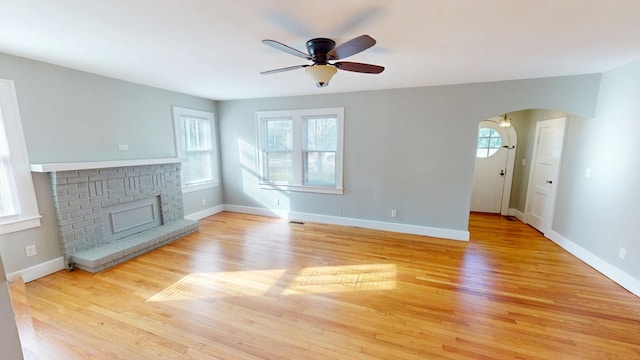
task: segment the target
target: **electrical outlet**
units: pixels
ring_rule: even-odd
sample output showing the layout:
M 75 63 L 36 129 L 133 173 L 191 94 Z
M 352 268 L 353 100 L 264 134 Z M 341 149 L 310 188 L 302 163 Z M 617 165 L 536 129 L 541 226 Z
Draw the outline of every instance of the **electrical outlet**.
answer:
M 206 200 L 207 199 L 203 198 L 201 200 L 201 205 L 204 206 L 206 205 Z
M 37 255 L 37 251 L 35 243 L 34 245 L 31 245 L 25 246 L 25 251 L 26 257 L 31 257 Z
M 397 216 L 397 210 L 393 209 L 392 211 L 391 209 L 391 217 L 392 217 L 396 218 Z
M 626 255 L 626 249 L 621 247 L 620 249 L 619 247 L 618 257 L 623 260 L 625 259 Z
M 127 144 L 119 144 L 118 147 L 118 149 L 124 151 L 124 150 L 128 150 L 129 148 Z
M 585 171 L 584 175 L 586 179 L 587 178 L 590 178 L 591 176 L 591 170 L 590 168 L 586 168 Z

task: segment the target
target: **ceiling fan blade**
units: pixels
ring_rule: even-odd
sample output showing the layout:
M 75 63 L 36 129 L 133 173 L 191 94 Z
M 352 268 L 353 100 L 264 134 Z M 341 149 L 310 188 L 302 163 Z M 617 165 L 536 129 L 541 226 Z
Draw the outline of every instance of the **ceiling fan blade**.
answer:
M 311 65 L 295 65 L 297 66 L 292 66 L 283 68 L 275 69 L 262 72 L 259 74 L 266 75 L 276 73 L 293 70 L 310 66 Z
M 327 57 L 332 60 L 336 60 L 343 59 L 350 56 L 354 55 L 367 49 L 375 45 L 376 44 L 376 40 L 367 35 L 361 35 L 337 46 L 327 54 Z
M 266 39 L 261 41 L 267 45 L 277 49 L 302 58 L 309 60 L 311 60 L 311 56 L 303 52 L 274 40 Z
M 379 73 L 383 72 L 385 68 L 382 66 L 375 65 L 362 63 L 352 62 L 338 62 L 332 65 L 336 67 L 341 70 L 363 73 L 379 74 Z

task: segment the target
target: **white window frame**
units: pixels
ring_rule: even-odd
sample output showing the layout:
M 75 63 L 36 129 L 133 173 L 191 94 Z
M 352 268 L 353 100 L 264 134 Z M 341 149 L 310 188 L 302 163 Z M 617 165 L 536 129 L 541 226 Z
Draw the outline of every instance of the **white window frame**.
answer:
M 344 107 L 307 109 L 256 112 L 258 155 L 259 187 L 265 189 L 331 194 L 344 194 L 343 181 L 344 127 Z M 332 117 L 336 116 L 337 134 L 337 146 L 335 160 L 335 170 L 336 182 L 335 187 L 304 185 L 304 149 L 303 145 L 305 128 L 304 123 L 305 118 L 314 117 Z M 292 168 L 291 181 L 287 183 L 271 183 L 266 181 L 266 154 L 264 140 L 264 121 L 275 118 L 290 118 L 292 122 Z
M 214 113 L 181 107 L 173 106 L 174 130 L 177 156 L 184 162 L 187 158 L 187 154 L 183 151 L 180 121 L 184 117 L 202 119 L 207 121 L 210 126 L 211 140 L 211 153 L 210 153 L 212 176 L 210 180 L 189 184 L 186 183 L 184 175 L 184 166 L 181 168 L 182 186 L 183 193 L 187 193 L 206 189 L 216 187 L 220 185 L 218 170 L 218 152 L 217 137 Z
M 14 82 L 10 80 L 0 79 L 0 106 L 1 116 L 0 121 L 3 121 L 10 154 L 10 163 L 15 193 L 13 194 L 17 199 L 17 210 L 16 214 L 0 217 L 0 235 L 28 229 L 40 226 L 40 215 L 38 209 L 27 150 L 21 120 Z

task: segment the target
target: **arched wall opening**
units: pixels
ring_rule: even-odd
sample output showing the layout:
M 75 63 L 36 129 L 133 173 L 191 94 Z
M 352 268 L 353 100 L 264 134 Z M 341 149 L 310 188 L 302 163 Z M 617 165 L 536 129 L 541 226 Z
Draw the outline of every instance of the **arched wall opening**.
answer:
M 536 131 L 536 124 L 540 121 L 565 117 L 567 120 L 567 129 L 570 128 L 572 122 L 581 121 L 586 118 L 565 111 L 550 109 L 524 109 L 515 111 L 508 112 L 508 116 L 511 121 L 511 126 L 517 134 L 517 144 L 514 150 L 514 163 L 512 180 L 510 186 L 509 192 L 508 210 L 500 212 L 504 215 L 514 216 L 522 221 L 526 223 L 525 217 L 527 202 L 527 193 L 529 185 L 531 170 L 531 163 L 533 156 Z M 560 174 L 562 174 L 562 163 L 561 165 Z

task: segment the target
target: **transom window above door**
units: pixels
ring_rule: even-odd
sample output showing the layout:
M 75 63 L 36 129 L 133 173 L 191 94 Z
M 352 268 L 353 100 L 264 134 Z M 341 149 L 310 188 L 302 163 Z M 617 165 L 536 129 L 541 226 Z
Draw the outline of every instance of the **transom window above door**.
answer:
M 491 156 L 497 152 L 500 148 L 502 143 L 502 139 L 499 133 L 494 129 L 485 127 L 479 129 L 479 133 L 477 147 L 477 151 L 476 158 L 487 158 Z

